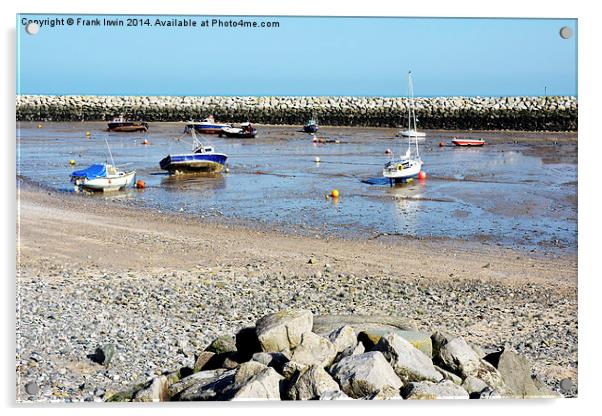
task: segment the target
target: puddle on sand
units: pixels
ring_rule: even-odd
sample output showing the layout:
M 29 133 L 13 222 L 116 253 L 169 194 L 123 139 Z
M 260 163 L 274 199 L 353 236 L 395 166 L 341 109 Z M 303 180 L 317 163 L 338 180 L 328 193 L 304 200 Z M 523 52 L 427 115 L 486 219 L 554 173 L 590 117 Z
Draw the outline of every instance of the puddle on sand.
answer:
M 59 190 L 69 190 L 70 159 L 76 160 L 78 168 L 107 160 L 106 136 L 117 165 L 137 169 L 137 178 L 145 180 L 145 190 L 126 192 L 130 203 L 195 215 L 209 215 L 218 211 L 225 219 L 300 231 L 327 233 L 347 237 L 369 237 L 382 233 L 408 235 L 418 237 L 448 237 L 484 241 L 530 250 L 536 248 L 574 253 L 577 248 L 577 143 L 561 135 L 530 134 L 529 142 L 514 139 L 524 138 L 526 133 L 460 133 L 434 132 L 419 144 L 427 178 L 391 187 L 381 174 L 383 164 L 389 159 L 384 149 L 391 149 L 396 153 L 405 151 L 404 142 L 396 137 L 394 129 L 348 128 L 323 128 L 327 143 L 312 143 L 310 136 L 293 127 L 260 127 L 256 140 L 229 139 L 212 136 L 200 136 L 202 141 L 229 155 L 230 174 L 173 177 L 160 172 L 159 162 L 165 155 L 189 150 L 185 141 L 174 141 L 182 134 L 183 123 L 152 123 L 148 133 L 105 133 L 106 123 L 45 123 L 39 130 L 36 123 L 19 123 L 18 174 Z M 450 145 L 451 136 L 486 137 L 488 144 L 481 148 L 458 148 Z M 326 198 L 332 189 L 339 189 L 339 199 Z M 145 139 L 151 144 L 143 145 Z

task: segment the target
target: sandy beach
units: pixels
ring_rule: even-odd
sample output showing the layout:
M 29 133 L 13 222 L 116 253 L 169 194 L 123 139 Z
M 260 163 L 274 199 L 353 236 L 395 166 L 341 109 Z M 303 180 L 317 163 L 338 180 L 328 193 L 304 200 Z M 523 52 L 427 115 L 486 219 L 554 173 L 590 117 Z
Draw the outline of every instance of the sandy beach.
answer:
M 188 216 L 130 207 L 110 200 L 70 195 L 23 183 L 19 188 L 17 375 L 18 400 L 98 400 L 133 383 L 144 381 L 148 376 L 187 365 L 216 336 L 254 323 L 260 316 L 288 307 L 306 308 L 317 314 L 385 314 L 401 317 L 420 330 L 445 329 L 485 348 L 508 345 L 532 359 L 534 370 L 556 391 L 560 380 L 566 377 L 577 378 L 577 256 L 548 256 L 465 241 L 392 237 L 386 239 L 358 240 L 288 235 L 282 232 L 221 224 Z M 104 343 L 116 344 L 116 357 L 108 369 L 91 361 L 87 356 Z

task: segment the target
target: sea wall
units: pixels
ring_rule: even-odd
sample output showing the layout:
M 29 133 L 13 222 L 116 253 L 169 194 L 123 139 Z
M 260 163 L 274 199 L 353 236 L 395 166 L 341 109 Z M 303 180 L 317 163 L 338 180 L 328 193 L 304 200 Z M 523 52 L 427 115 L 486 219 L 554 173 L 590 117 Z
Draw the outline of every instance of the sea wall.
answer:
M 251 121 L 264 124 L 302 124 L 313 114 L 321 125 L 392 127 L 406 124 L 407 108 L 407 99 L 387 97 L 186 97 L 160 96 L 54 96 L 20 95 L 16 97 L 16 119 L 24 121 L 101 121 L 122 114 L 129 118 L 150 121 L 181 121 L 203 118 L 212 113 L 218 121 L 231 122 Z M 576 97 L 560 96 L 544 97 L 455 97 L 419 98 L 415 99 L 419 127 L 423 129 L 451 129 L 576 131 L 578 111 Z

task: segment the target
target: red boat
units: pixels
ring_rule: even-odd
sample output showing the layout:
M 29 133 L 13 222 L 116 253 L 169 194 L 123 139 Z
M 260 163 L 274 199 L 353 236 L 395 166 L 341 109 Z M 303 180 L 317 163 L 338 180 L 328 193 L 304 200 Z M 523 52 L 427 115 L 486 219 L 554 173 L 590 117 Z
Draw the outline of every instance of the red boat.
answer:
M 460 139 L 454 138 L 452 141 L 453 144 L 457 146 L 483 146 L 486 142 L 482 139 Z

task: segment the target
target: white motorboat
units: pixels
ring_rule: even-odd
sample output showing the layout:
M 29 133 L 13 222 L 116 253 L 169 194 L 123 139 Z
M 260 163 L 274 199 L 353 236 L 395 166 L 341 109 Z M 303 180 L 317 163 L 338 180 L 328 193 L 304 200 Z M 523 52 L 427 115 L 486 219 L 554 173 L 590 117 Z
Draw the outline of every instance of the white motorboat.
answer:
M 93 191 L 100 191 L 105 192 L 121 190 L 132 185 L 135 179 L 136 171 L 134 170 L 128 172 L 122 171 L 110 164 L 106 163 L 102 164 L 94 164 L 85 169 L 71 172 L 71 181 L 75 186 L 77 190 L 87 189 Z

